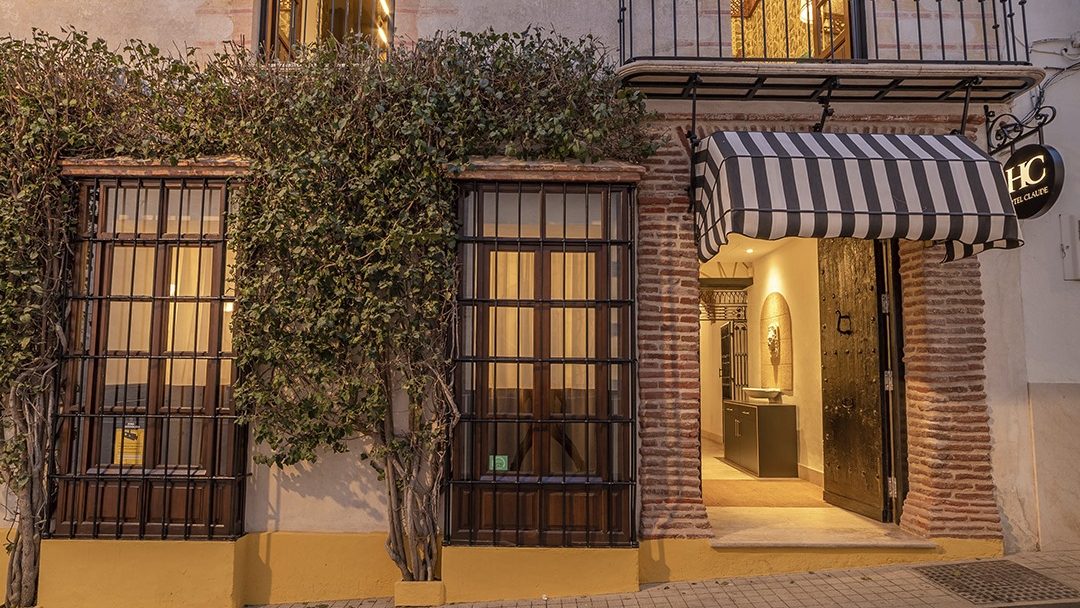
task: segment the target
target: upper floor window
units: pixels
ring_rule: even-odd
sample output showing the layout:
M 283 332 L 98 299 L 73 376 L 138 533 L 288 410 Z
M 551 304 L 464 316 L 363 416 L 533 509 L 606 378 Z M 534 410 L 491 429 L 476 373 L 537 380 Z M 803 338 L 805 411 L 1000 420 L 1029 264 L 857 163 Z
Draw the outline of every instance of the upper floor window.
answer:
M 260 52 L 267 60 L 290 61 L 300 47 L 329 38 L 341 40 L 358 35 L 366 37 L 378 45 L 389 46 L 393 38 L 393 20 L 395 0 L 262 0 L 260 36 Z
M 739 58 L 824 59 L 852 59 L 849 35 L 848 0 L 731 0 L 732 55 Z

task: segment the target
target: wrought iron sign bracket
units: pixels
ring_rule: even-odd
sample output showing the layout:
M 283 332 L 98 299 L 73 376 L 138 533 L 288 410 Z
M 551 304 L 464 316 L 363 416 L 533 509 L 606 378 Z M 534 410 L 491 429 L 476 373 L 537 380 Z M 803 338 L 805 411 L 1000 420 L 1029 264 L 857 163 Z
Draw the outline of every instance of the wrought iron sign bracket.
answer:
M 812 131 L 817 133 L 822 131 L 828 118 L 833 117 L 835 110 L 831 106 L 831 99 L 833 91 L 838 85 L 838 78 L 835 76 L 830 76 L 823 85 L 824 93 L 824 97 L 821 96 L 822 89 L 818 90 L 817 101 L 822 107 L 822 112 L 819 121 L 812 126 Z
M 1044 144 L 1043 128 L 1056 118 L 1057 110 L 1053 106 L 1045 105 L 1041 103 L 1022 119 L 1011 113 L 999 114 L 984 104 L 985 125 L 988 151 L 991 155 L 995 155 L 1034 135 L 1038 135 L 1039 144 Z
M 964 81 L 961 85 L 965 90 L 965 94 L 961 120 L 959 128 L 952 131 L 952 135 L 961 135 L 966 131 L 966 127 L 968 122 L 970 103 L 973 88 L 981 84 L 983 80 L 981 76 L 975 76 Z

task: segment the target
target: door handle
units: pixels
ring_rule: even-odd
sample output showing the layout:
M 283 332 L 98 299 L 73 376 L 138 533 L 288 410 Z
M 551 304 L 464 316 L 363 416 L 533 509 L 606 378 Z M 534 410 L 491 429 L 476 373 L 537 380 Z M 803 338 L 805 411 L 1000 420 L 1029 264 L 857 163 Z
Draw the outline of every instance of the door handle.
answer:
M 836 312 L 836 331 L 843 335 L 851 335 L 853 332 L 850 314 L 843 314 L 838 309 Z
M 740 419 L 735 419 L 734 422 L 734 436 L 737 438 L 741 437 Z

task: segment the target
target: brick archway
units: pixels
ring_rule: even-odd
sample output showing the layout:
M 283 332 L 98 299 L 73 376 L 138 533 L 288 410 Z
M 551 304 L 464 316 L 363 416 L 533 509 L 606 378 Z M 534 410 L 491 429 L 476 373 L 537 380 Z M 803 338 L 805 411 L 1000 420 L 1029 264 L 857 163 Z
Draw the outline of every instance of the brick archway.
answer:
M 1001 539 L 1002 533 L 991 473 L 989 417 L 985 391 L 983 306 L 978 259 L 968 259 L 942 266 L 943 248 L 905 242 L 900 246 L 905 348 L 909 486 L 900 527 L 924 537 Z M 648 171 L 638 190 L 638 342 L 640 451 L 638 473 L 641 501 L 641 538 L 708 538 L 711 532 L 701 494 L 698 290 L 698 264 L 686 189 L 689 172 L 686 133 L 690 121 L 688 115 L 665 115 L 658 125 L 669 136 L 668 143 L 647 163 Z M 700 135 L 720 130 L 769 129 L 807 131 L 817 116 L 767 116 L 698 114 Z M 889 132 L 940 133 L 949 131 L 958 120 L 951 116 L 920 116 Z M 845 122 L 830 121 L 831 130 L 869 132 L 896 121 L 895 117 L 865 116 Z

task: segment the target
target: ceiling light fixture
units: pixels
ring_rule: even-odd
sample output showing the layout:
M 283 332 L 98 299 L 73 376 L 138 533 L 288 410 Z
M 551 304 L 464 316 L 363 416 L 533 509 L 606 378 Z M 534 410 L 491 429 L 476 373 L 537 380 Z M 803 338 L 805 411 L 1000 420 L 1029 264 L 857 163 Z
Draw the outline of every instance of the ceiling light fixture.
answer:
M 751 254 L 755 251 L 751 248 L 748 248 L 744 251 L 748 254 Z

